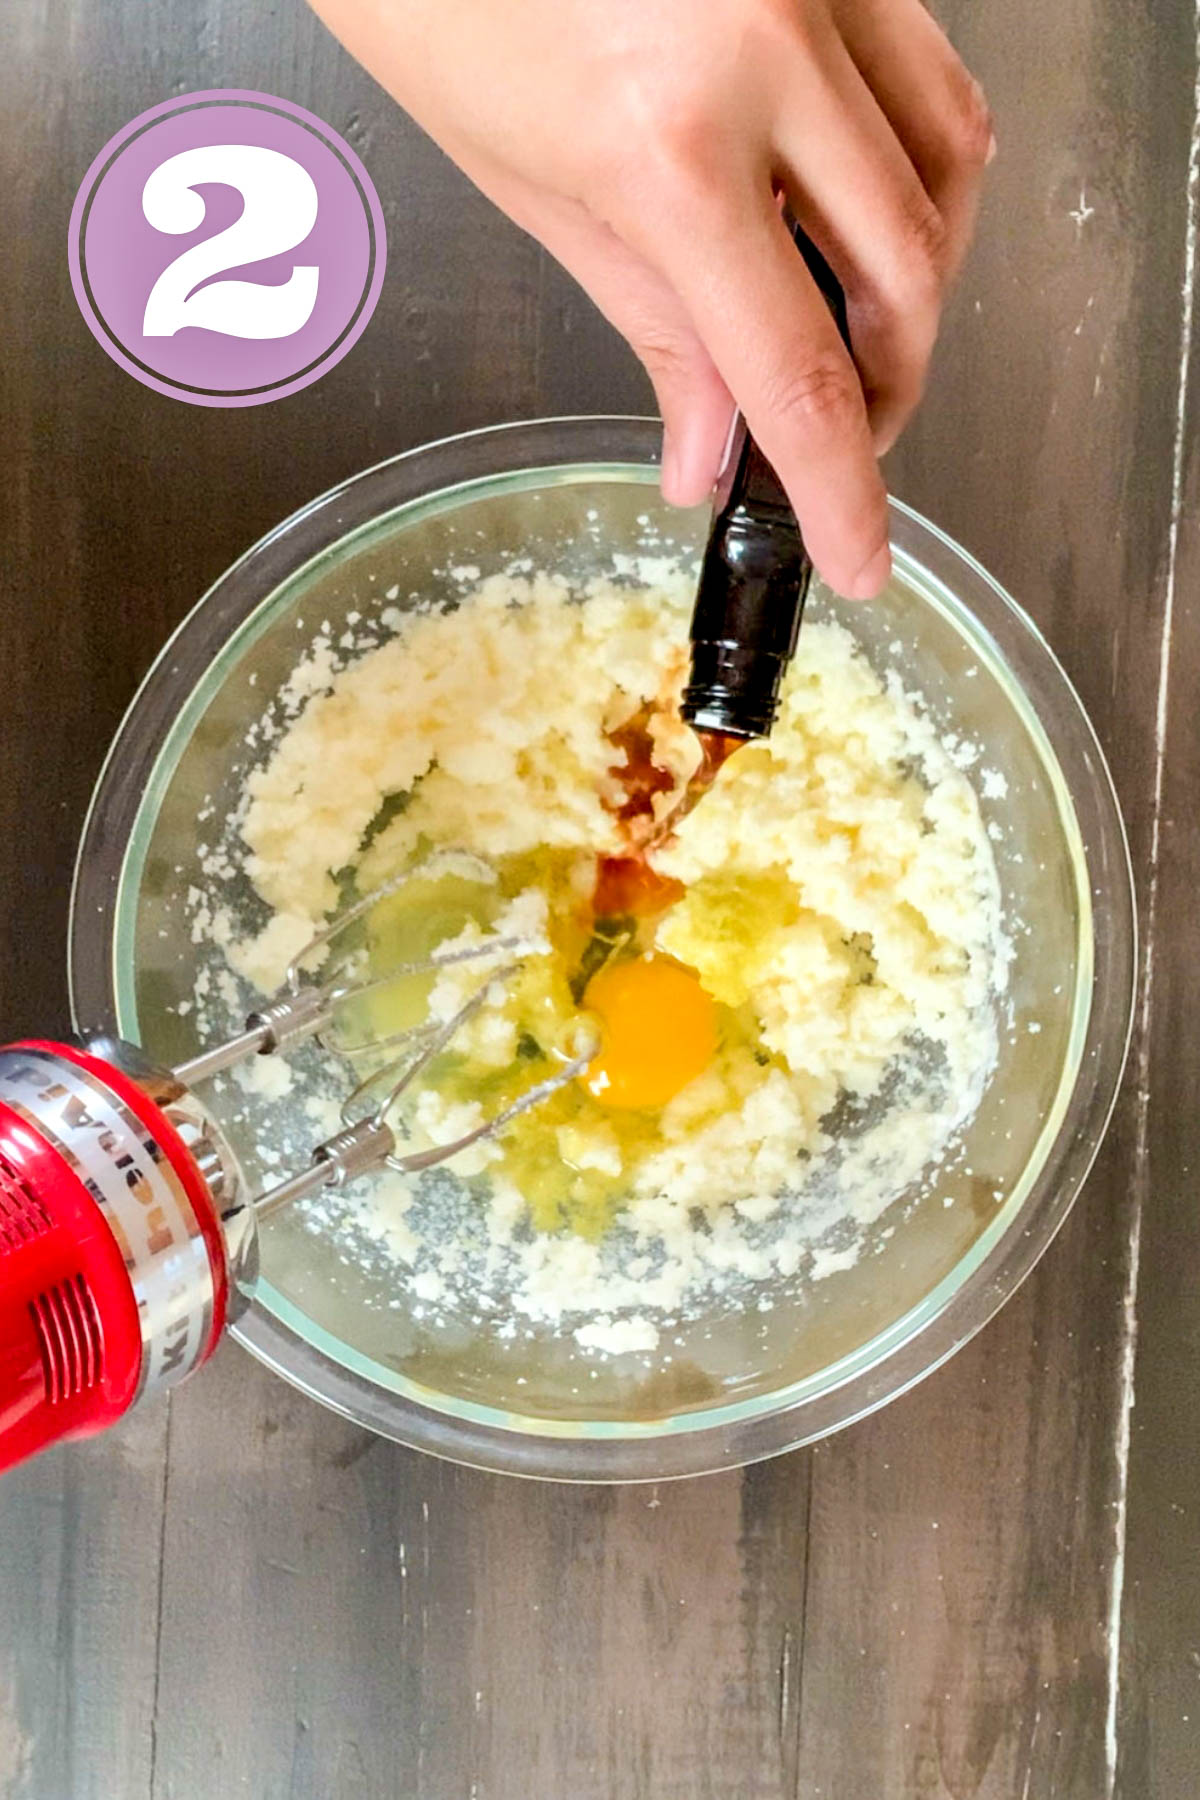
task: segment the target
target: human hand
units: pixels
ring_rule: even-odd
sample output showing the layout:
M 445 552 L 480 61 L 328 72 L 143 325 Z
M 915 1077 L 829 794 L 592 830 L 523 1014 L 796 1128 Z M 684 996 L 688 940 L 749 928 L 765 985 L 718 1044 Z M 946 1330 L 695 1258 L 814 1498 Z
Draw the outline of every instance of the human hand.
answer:
M 698 504 L 715 483 L 735 401 L 787 489 L 816 567 L 835 590 L 855 598 L 878 593 L 888 574 L 886 492 L 877 464 L 919 401 L 945 293 L 969 242 L 983 169 L 995 146 L 982 93 L 919 0 L 507 0 L 314 0 L 332 30 L 489 197 L 552 252 L 634 347 L 652 379 L 665 424 L 662 491 L 674 504 Z M 780 216 L 780 192 L 838 277 L 846 296 L 853 362 Z

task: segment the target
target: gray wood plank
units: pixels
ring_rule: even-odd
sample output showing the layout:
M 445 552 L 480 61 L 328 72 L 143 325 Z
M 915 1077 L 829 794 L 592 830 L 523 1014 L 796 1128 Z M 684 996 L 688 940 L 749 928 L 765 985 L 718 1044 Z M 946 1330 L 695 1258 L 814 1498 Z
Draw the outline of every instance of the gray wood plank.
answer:
M 814 1459 L 809 1591 L 802 1668 L 800 1794 L 1001 1799 L 1026 1793 L 1092 1800 L 1111 1791 L 1115 1657 L 1113 1623 L 1124 1512 L 1125 1337 L 1137 1128 L 1129 1100 L 1076 1213 L 1026 1289 L 967 1352 L 884 1415 L 823 1447 Z M 1117 772 L 1140 874 L 1150 862 L 1154 792 L 1154 718 L 1163 620 L 1191 84 L 1191 14 L 1182 6 L 1144 15 L 1097 0 L 1068 9 L 947 7 L 950 19 L 996 110 L 1000 148 L 979 235 L 924 411 L 893 461 L 893 485 L 977 552 L 1043 625 L 1083 695 Z M 1180 1800 L 1195 1790 L 1200 1763 L 1183 1756 L 1174 1787 L 1131 1778 L 1128 1793 Z
M 478 1612 L 472 1654 L 481 1724 L 472 1733 L 471 1775 L 479 1794 L 505 1800 L 645 1796 L 647 1800 L 717 1800 L 790 1794 L 794 1754 L 794 1681 L 802 1626 L 807 1458 L 788 1458 L 743 1479 L 734 1475 L 590 1494 L 561 1490 L 538 1513 L 550 1527 L 531 1536 L 532 1508 L 525 1491 L 508 1482 L 489 1498 L 482 1542 L 473 1548 Z M 454 1790 L 433 1784 L 429 1796 Z
M 801 1675 L 801 1793 L 840 1794 L 848 1741 L 863 1792 L 881 1796 L 996 1796 L 1051 1793 L 1086 1800 L 1107 1793 L 1105 1732 L 1109 1689 L 1108 1632 L 1119 1474 L 1111 1434 L 1118 1380 L 1116 1349 L 1106 1330 L 1121 1266 L 1112 1258 L 1112 1218 L 1081 1214 L 1048 1256 L 1044 1270 L 955 1363 L 874 1421 L 819 1448 L 814 1457 L 810 1574 Z M 1083 1206 L 1103 1207 L 1104 1170 Z
M 147 1800 L 151 1792 L 167 1404 L 159 1400 L 101 1441 L 57 1449 L 6 1476 L 0 1486 L 0 1792 L 5 1800 Z
M 790 1457 L 748 1475 L 623 1490 L 538 1486 L 454 1469 L 374 1439 L 314 1408 L 231 1349 L 176 1402 L 168 1496 L 154 1800 L 212 1800 L 241 1788 L 264 1799 L 403 1794 L 417 1800 L 476 1795 L 482 1800 L 605 1800 L 613 1794 L 670 1800 L 721 1800 L 792 1793 L 808 1460 Z
M 1173 529 L 1165 562 L 1171 614 L 1161 667 L 1164 703 L 1156 718 L 1160 832 L 1147 907 L 1153 934 L 1146 953 L 1148 1030 L 1133 1072 L 1138 1133 L 1135 1189 L 1141 1213 L 1129 1449 L 1128 1519 L 1120 1655 L 1123 1688 L 1119 1727 L 1119 1793 L 1123 1799 L 1192 1793 L 1200 1783 L 1200 1462 L 1200 1240 L 1196 1199 L 1200 1165 L 1200 925 L 1196 904 L 1200 873 L 1200 738 L 1195 700 L 1200 663 L 1200 463 L 1195 450 L 1200 407 L 1200 354 L 1196 334 L 1198 116 L 1193 122 L 1188 260 L 1180 283 L 1186 308 L 1179 332 L 1179 387 L 1173 467 Z
M 1200 1053 L 1196 1030 L 1200 941 L 1195 898 L 1200 877 L 1200 835 L 1197 831 L 1200 755 L 1195 709 L 1196 672 L 1200 665 L 1200 615 L 1197 611 L 1196 479 L 1189 446 L 1185 546 L 1180 559 L 1171 691 L 1172 721 L 1165 743 L 1165 779 L 1151 1030 L 1134 1097 L 1145 1110 L 1134 1182 L 1142 1211 L 1136 1307 L 1136 1362 L 1132 1374 L 1127 1553 L 1124 1574 L 1120 1794 L 1130 1800 L 1147 1793 L 1170 1795 L 1194 1793 L 1200 1780 L 1200 1457 L 1196 1426 L 1200 1397 L 1200 1240 L 1197 1235 L 1197 1181 L 1200 1174 Z
M 99 93 L 80 119 L 81 138 L 93 146 L 76 168 L 60 79 L 63 44 L 50 8 L 24 3 L 5 12 L 0 70 L 0 192 L 4 194 L 0 297 L 5 343 L 0 380 L 5 472 L 0 485 L 0 666 L 4 675 L 0 763 L 0 1010 L 5 1036 L 67 1029 L 64 953 L 67 892 L 78 829 L 103 749 L 139 665 L 170 620 L 149 562 L 133 573 L 126 545 L 108 539 L 122 457 L 115 437 L 98 458 L 89 384 L 79 379 L 85 342 L 65 269 L 64 230 L 74 183 L 112 124 L 98 125 Z M 150 1792 L 168 1411 L 159 1402 L 102 1442 L 60 1449 L 5 1478 L 0 1489 L 0 1792 L 8 1800 L 143 1800 Z M 134 482 L 122 503 L 134 511 Z

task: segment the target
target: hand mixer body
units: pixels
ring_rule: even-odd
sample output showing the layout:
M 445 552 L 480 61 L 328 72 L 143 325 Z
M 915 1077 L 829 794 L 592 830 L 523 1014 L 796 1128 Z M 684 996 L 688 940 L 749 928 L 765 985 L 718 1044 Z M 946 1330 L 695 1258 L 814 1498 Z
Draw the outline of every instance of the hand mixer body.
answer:
M 88 1435 L 113 1423 L 143 1395 L 181 1380 L 213 1352 L 229 1313 L 236 1264 L 252 1260 L 253 1214 L 232 1233 L 219 1207 L 235 1180 L 226 1145 L 214 1141 L 209 1121 L 171 1078 L 145 1067 L 136 1079 L 113 1061 L 114 1046 L 106 1045 L 103 1058 L 63 1044 L 29 1042 L 0 1050 L 0 1471 L 60 1439 Z

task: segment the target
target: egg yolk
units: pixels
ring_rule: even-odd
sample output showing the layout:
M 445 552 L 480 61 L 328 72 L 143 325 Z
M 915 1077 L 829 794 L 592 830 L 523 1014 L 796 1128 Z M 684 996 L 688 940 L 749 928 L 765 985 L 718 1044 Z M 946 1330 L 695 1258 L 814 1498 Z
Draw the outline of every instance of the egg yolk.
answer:
M 666 957 L 646 955 L 609 964 L 594 975 L 585 992 L 584 1005 L 598 1019 L 602 1033 L 599 1053 L 580 1078 L 588 1092 L 604 1106 L 627 1109 L 660 1108 L 707 1068 L 719 1048 L 715 1004 L 693 971 Z

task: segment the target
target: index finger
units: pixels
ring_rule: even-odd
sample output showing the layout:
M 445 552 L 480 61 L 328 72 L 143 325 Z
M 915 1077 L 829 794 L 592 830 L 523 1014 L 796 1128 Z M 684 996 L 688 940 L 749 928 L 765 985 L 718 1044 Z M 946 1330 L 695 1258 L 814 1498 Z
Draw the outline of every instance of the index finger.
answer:
M 972 235 L 985 168 L 995 151 L 991 118 L 983 92 L 921 0 L 887 0 L 887 5 L 833 0 L 833 14 L 844 44 L 910 158 L 946 225 L 946 273 L 952 279 L 962 262 Z
M 789 496 L 815 567 L 832 588 L 850 598 L 874 597 L 890 573 L 886 490 L 876 459 L 865 401 L 855 365 L 766 185 L 760 198 L 733 219 L 692 220 L 686 239 L 669 228 L 658 244 L 663 270 L 673 282 L 705 346 Z

